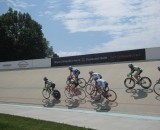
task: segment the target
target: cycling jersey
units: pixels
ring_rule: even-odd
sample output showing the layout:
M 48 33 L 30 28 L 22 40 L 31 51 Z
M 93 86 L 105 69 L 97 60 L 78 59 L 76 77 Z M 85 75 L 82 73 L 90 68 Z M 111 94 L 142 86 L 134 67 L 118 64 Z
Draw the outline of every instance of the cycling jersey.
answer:
M 96 81 L 96 85 L 97 85 L 103 89 L 106 89 L 108 86 L 108 84 L 105 80 L 101 79 L 97 79 Z
M 141 74 L 143 70 L 139 67 L 137 66 L 133 66 L 133 68 L 131 68 L 131 73 L 130 71 L 129 75 L 134 73 L 136 70 L 136 74 L 135 72 L 134 76 L 137 76 Z

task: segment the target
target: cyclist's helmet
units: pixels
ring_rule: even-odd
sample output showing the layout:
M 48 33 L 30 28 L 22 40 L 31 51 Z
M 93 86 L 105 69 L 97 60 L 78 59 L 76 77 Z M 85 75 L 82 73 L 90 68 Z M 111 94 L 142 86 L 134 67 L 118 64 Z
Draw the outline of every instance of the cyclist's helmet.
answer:
M 46 81 L 48 80 L 47 77 L 44 77 L 43 80 Z
M 94 72 L 93 71 L 89 71 L 89 73 L 91 76 Z
M 157 68 L 160 72 L 160 66 L 159 66 Z
M 71 66 L 69 66 L 68 69 L 71 70 L 74 68 Z
M 128 67 L 131 68 L 133 67 L 133 64 L 128 64 Z

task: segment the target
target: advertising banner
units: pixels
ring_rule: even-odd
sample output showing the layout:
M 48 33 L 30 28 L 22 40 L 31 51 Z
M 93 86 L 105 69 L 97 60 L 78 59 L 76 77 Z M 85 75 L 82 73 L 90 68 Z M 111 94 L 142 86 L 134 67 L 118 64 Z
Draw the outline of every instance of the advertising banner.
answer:
M 52 58 L 51 65 L 52 66 L 57 66 L 74 65 L 88 64 L 101 63 L 106 63 L 113 62 L 130 61 L 141 60 L 145 60 L 145 49 L 137 49 L 139 50 L 134 50 L 122 51 L 116 52 L 102 53 L 94 54 L 84 55 L 74 56 L 66 57 Z

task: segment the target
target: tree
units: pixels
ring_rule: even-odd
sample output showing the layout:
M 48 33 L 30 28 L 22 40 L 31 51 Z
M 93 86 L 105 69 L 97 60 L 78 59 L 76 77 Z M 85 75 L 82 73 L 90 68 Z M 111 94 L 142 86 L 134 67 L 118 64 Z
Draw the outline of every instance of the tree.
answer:
M 8 12 L 6 14 L 2 14 L 0 17 L 0 61 L 8 61 L 21 60 L 34 59 L 38 59 L 48 57 L 58 57 L 58 55 L 53 52 L 53 48 L 49 46 L 49 43 L 44 36 L 42 32 L 42 26 L 32 19 L 30 15 L 27 13 L 22 14 L 22 13 L 17 11 L 13 11 L 12 8 L 9 8 Z

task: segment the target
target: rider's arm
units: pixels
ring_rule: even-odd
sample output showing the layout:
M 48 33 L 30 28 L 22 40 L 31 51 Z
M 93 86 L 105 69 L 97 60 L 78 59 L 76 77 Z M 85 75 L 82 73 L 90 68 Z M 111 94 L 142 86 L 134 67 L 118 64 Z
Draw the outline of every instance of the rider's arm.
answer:
M 135 70 L 133 68 L 130 73 L 127 75 L 129 76 L 133 74 Z

